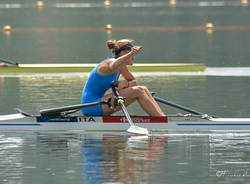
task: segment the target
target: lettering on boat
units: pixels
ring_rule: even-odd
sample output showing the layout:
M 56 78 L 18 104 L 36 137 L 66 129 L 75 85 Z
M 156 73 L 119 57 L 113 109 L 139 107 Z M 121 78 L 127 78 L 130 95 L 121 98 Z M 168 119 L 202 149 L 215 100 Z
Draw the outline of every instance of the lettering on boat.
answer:
M 44 117 L 41 116 L 37 117 L 37 122 L 96 122 L 95 118 L 93 117 L 79 117 L 75 116 L 63 117 L 54 118 L 50 117 Z
M 142 116 L 131 116 L 132 121 L 135 123 L 168 123 L 168 118 L 166 117 L 158 117 Z M 107 116 L 105 117 L 104 115 L 103 119 L 103 123 L 128 123 L 127 119 L 123 116 Z
M 95 118 L 93 117 L 78 117 L 78 122 L 96 122 Z
M 38 116 L 37 118 L 36 116 L 37 122 L 77 122 L 77 118 L 75 117 L 70 117 L 72 116 L 66 117 L 57 117 L 59 118 L 55 117 L 56 118 L 50 117 L 46 117 Z
M 150 123 L 150 119 L 139 117 L 133 117 L 131 118 L 134 123 Z M 128 122 L 126 118 L 124 117 L 120 119 L 122 120 L 119 122 L 126 122 L 127 123 Z

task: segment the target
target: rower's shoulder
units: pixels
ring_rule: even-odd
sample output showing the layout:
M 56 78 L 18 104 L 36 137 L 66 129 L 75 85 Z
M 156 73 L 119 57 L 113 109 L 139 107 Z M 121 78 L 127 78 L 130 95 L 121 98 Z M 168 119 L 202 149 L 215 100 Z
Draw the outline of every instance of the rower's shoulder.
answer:
M 106 75 L 114 72 L 112 70 L 111 68 L 111 65 L 114 61 L 115 63 L 115 58 L 107 58 L 107 59 L 100 63 L 100 64 L 97 69 L 99 73 Z
M 102 61 L 101 62 L 99 65 L 99 67 L 106 66 L 116 61 L 116 59 L 112 57 L 110 58 L 108 58 Z

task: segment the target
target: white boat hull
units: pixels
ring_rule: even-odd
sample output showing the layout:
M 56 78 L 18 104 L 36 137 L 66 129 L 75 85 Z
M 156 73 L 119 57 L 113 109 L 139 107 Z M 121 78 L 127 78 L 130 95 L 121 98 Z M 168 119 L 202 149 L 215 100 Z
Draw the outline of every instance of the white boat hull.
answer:
M 76 116 L 72 116 L 61 118 L 43 118 L 39 116 L 35 117 L 27 117 L 23 115 L 17 114 L 12 115 L 0 116 L 0 131 L 68 131 L 72 130 L 93 131 L 125 131 L 129 128 L 129 124 L 123 116 L 95 117 Z M 179 116 L 164 118 L 141 116 L 133 116 L 131 117 L 135 125 L 145 128 L 151 131 L 156 130 L 161 130 L 176 131 L 180 130 L 187 131 L 201 131 L 222 130 L 245 131 L 250 130 L 250 118 L 212 118 L 209 120 L 196 117 L 177 117 Z

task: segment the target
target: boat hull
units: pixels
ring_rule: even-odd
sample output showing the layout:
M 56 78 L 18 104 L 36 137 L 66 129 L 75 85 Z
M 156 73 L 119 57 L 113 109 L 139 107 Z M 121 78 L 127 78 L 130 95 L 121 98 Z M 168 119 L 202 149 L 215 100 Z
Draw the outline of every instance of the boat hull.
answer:
M 71 116 L 62 118 L 45 118 L 38 116 L 36 117 L 26 117 L 15 119 L 0 119 L 0 131 L 68 131 L 72 130 L 91 131 L 124 131 L 129 128 L 129 124 L 123 116 L 96 117 L 75 116 Z M 200 131 L 223 130 L 243 131 L 250 130 L 250 118 L 224 119 L 213 119 L 209 120 L 203 119 L 196 117 L 168 117 L 161 118 L 157 117 L 137 116 L 132 116 L 133 122 L 138 126 L 149 129 L 151 131 L 165 131 L 163 130 L 172 131 Z

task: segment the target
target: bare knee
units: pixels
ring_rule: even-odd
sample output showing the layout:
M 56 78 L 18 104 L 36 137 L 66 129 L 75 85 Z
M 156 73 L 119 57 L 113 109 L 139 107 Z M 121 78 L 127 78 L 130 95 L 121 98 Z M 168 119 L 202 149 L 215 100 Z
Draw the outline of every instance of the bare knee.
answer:
M 133 87 L 134 89 L 134 94 L 139 97 L 140 96 L 145 95 L 149 92 L 148 91 L 147 87 L 143 86 L 137 86 Z

